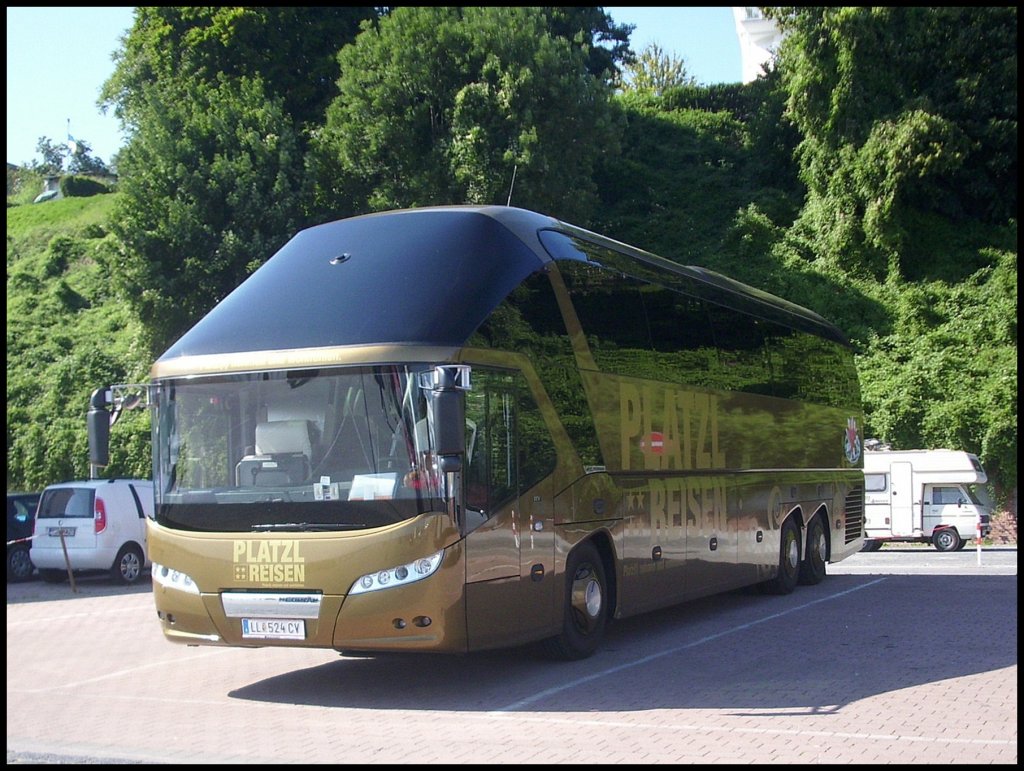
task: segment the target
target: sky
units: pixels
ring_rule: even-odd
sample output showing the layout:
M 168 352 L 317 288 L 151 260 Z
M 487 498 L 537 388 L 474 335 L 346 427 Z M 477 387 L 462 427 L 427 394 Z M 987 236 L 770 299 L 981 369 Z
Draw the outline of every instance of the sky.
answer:
M 7 7 L 7 162 L 22 164 L 42 160 L 35 150 L 41 136 L 57 143 L 68 141 L 68 136 L 89 143 L 93 156 L 109 163 L 124 142 L 117 119 L 111 113 L 103 114 L 96 103 L 102 86 L 114 70 L 112 55 L 120 46 L 120 39 L 131 27 L 134 7 Z M 665 52 L 683 60 L 688 73 L 703 85 L 741 81 L 740 52 L 731 7 L 605 7 L 616 24 L 634 24 L 630 43 L 637 53 L 653 41 Z

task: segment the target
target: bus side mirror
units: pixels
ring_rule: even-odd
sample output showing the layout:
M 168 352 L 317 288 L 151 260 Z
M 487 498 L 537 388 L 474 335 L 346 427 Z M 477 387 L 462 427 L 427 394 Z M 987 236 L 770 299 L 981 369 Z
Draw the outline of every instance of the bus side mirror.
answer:
M 434 440 L 434 450 L 440 461 L 440 469 L 445 472 L 461 471 L 466 448 L 465 431 L 465 402 L 463 391 L 469 390 L 469 367 L 462 365 L 443 365 L 421 375 L 420 387 L 427 391 L 427 407 Z
M 431 420 L 434 428 L 435 451 L 440 460 L 441 470 L 445 472 L 461 471 L 462 459 L 466 451 L 465 440 L 465 411 L 463 395 L 458 390 L 433 392 L 432 398 L 428 400 Z
M 93 391 L 90 400 L 90 407 L 87 414 L 87 422 L 90 465 L 103 467 L 109 464 L 109 448 L 110 414 L 107 409 L 111 402 L 111 393 L 109 389 L 101 388 Z

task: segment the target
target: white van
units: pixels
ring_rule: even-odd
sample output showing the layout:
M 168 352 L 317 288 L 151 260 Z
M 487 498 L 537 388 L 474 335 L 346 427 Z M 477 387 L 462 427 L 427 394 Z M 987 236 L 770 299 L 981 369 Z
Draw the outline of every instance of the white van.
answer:
M 116 580 L 128 584 L 134 583 L 150 563 L 146 546 L 146 517 L 153 517 L 154 495 L 152 481 L 139 479 L 95 479 L 54 484 L 45 488 L 38 507 L 30 553 L 31 560 L 44 580 L 57 583 L 67 577 L 67 563 L 75 571 L 99 570 L 108 571 Z

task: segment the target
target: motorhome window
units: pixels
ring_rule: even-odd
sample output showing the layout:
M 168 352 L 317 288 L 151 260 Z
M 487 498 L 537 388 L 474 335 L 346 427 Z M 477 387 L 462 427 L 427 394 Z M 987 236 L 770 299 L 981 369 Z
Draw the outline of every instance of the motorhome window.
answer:
M 884 492 L 887 488 L 887 474 L 865 474 L 865 492 Z

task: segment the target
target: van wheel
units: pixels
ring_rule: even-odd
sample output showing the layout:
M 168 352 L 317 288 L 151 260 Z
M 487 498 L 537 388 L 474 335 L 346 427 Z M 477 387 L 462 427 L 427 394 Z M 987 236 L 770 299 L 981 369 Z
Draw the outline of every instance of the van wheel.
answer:
M 111 574 L 114 579 L 124 584 L 134 584 L 141 575 L 144 563 L 144 558 L 140 549 L 132 544 L 126 544 L 121 549 L 111 569 Z
M 860 551 L 865 552 L 875 552 L 881 549 L 883 545 L 883 540 L 865 539 L 861 548 Z
M 955 527 L 947 527 L 934 532 L 932 538 L 933 545 L 938 551 L 945 552 L 955 551 L 959 549 L 962 542 L 958 532 Z
M 30 578 L 33 572 L 34 568 L 29 555 L 29 547 L 23 543 L 19 543 L 9 547 L 7 554 L 7 581 L 16 582 L 24 581 Z
M 558 635 L 541 642 L 541 648 L 550 657 L 563 660 L 576 660 L 586 658 L 594 653 L 602 642 L 609 615 L 608 600 L 608 587 L 603 563 L 596 547 L 591 542 L 585 542 L 572 551 L 568 560 L 566 572 L 566 594 L 563 605 L 562 632 Z
M 799 578 L 800 568 L 800 549 L 798 528 L 792 516 L 784 521 L 780 535 L 780 553 L 777 577 L 765 583 L 763 588 L 766 594 L 784 595 L 789 594 L 795 589 Z
M 961 539 L 959 545 L 956 550 L 959 551 L 964 549 L 967 545 L 967 540 L 963 539 Z
M 45 582 L 50 583 L 60 583 L 67 579 L 67 573 L 65 570 L 49 569 L 40 569 L 39 571 L 41 579 Z
M 815 585 L 821 582 L 826 576 L 826 557 L 828 552 L 825 530 L 820 516 L 815 516 L 811 521 L 808 527 L 807 546 L 807 552 L 804 559 L 800 564 L 798 583 L 804 585 Z

